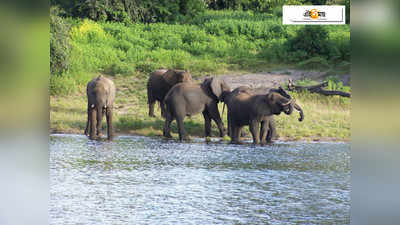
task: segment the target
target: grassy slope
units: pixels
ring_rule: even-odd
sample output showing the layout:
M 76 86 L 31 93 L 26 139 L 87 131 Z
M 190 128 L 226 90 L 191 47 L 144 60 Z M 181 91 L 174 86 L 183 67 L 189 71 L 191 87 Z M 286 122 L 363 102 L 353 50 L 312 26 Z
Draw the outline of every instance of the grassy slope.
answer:
M 305 115 L 305 120 L 301 123 L 297 121 L 298 116 L 297 112 L 290 116 L 282 114 L 276 117 L 278 133 L 281 139 L 300 140 L 332 140 L 345 141 L 350 139 L 350 100 L 340 97 L 326 97 L 315 94 L 303 93 L 302 94 L 292 93 L 299 105 L 303 107 Z M 164 120 L 159 116 L 160 112 L 157 106 L 156 111 L 157 118 L 151 118 L 147 116 L 148 110 L 146 101 L 145 74 L 139 74 L 136 78 L 130 77 L 118 76 L 114 78 L 115 83 L 118 88 L 114 113 L 115 132 L 122 133 L 138 134 L 149 136 L 161 136 Z M 71 96 L 57 97 L 51 97 L 50 102 L 51 132 L 57 133 L 61 132 L 66 133 L 83 133 L 86 121 L 86 97 L 84 91 L 83 90 Z M 185 119 L 185 127 L 188 133 L 192 136 L 204 136 L 204 122 L 201 114 L 193 117 Z M 172 126 L 173 135 L 177 137 L 176 123 L 174 122 Z M 217 136 L 217 129 L 213 122 L 213 134 Z M 223 117 L 226 125 L 226 112 Z M 222 104 L 220 104 L 220 109 L 222 113 Z M 105 129 L 105 119 L 103 126 Z

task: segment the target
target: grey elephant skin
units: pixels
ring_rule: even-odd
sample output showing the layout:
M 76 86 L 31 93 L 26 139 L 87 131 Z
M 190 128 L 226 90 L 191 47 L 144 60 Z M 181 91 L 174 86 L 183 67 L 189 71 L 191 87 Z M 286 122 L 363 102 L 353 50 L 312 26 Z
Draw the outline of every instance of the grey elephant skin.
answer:
M 270 141 L 274 135 L 275 131 L 275 125 L 273 115 L 278 115 L 282 112 L 288 115 L 292 113 L 296 104 L 296 109 L 301 110 L 300 114 L 301 120 L 304 118 L 303 112 L 297 104 L 293 103 L 293 99 L 286 97 L 274 90 L 270 91 L 266 94 L 253 94 L 250 89 L 246 89 L 245 87 L 240 87 L 234 95 L 229 96 L 226 101 L 228 108 L 228 120 L 232 143 L 240 143 L 239 136 L 240 138 L 240 132 L 243 126 L 249 125 L 250 131 L 252 135 L 254 144 L 259 144 L 261 139 L 263 145 L 266 141 Z M 261 130 L 260 128 L 261 123 Z
M 169 69 L 169 70 L 165 69 L 161 69 L 151 73 L 147 83 L 147 91 L 149 110 L 149 117 L 155 117 L 154 112 L 154 105 L 157 100 L 160 104 L 161 112 L 161 116 L 165 117 L 164 113 L 165 107 L 163 101 L 166 95 L 171 88 L 175 85 L 182 82 L 192 82 L 192 77 L 189 71 Z
M 277 89 L 273 88 L 265 90 L 266 89 L 258 90 L 254 90 L 247 86 L 241 86 L 236 88 L 232 91 L 224 96 L 225 100 L 225 104 L 230 105 L 232 100 L 236 98 L 239 94 L 244 95 L 249 95 L 247 96 L 255 95 L 258 93 L 265 93 L 263 92 L 269 93 L 276 92 L 289 99 L 293 99 L 281 86 Z M 260 142 L 263 144 L 268 143 L 272 143 L 274 138 L 276 137 L 276 128 L 274 119 L 273 115 L 269 116 L 264 116 L 264 118 L 260 118 L 260 122 L 261 126 L 260 131 Z M 245 111 L 231 112 L 229 106 L 227 111 L 228 117 L 227 119 L 228 123 L 228 134 L 232 139 L 232 130 L 230 114 L 234 113 L 246 113 Z M 293 102 L 292 103 L 294 108 L 299 112 L 300 116 L 299 121 L 301 121 L 304 119 L 304 115 L 303 111 L 299 105 Z M 242 136 L 244 131 L 241 131 Z
M 211 135 L 211 120 L 214 120 L 218 127 L 220 136 L 225 136 L 224 125 L 221 119 L 217 104 L 222 99 L 221 97 L 226 93 L 230 92 L 230 88 L 222 79 L 216 78 L 207 78 L 201 84 L 187 83 L 181 83 L 174 86 L 168 93 L 164 100 L 166 107 L 166 116 L 163 134 L 166 137 L 171 138 L 170 129 L 171 122 L 176 119 L 178 125 L 179 139 L 181 141 L 188 138 L 186 133 L 185 133 L 183 120 L 185 116 L 191 116 L 197 114 L 202 113 L 205 121 L 205 136 L 208 137 Z
M 113 104 L 115 99 L 116 89 L 113 81 L 101 75 L 90 81 L 87 85 L 87 98 L 88 102 L 87 111 L 87 121 L 85 131 L 85 135 L 89 136 L 91 139 L 95 139 L 101 136 L 102 123 L 103 115 L 106 114 L 107 126 L 107 134 L 108 140 L 112 140 L 114 135 L 113 132 L 113 123 L 112 118 Z

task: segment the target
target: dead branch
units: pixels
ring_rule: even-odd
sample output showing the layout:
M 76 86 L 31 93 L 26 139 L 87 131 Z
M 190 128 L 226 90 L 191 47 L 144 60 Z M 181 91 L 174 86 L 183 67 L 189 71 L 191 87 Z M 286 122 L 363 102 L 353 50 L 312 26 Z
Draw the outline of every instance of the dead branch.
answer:
M 293 91 L 299 91 L 297 92 L 304 91 L 308 91 L 312 93 L 317 93 L 328 96 L 334 95 L 338 95 L 344 97 L 351 97 L 351 94 L 346 92 L 338 91 L 326 90 L 322 89 L 322 87 L 326 87 L 328 84 L 328 82 L 324 82 L 320 84 L 309 86 L 305 86 L 295 85 L 293 81 L 290 78 L 288 81 L 288 90 Z

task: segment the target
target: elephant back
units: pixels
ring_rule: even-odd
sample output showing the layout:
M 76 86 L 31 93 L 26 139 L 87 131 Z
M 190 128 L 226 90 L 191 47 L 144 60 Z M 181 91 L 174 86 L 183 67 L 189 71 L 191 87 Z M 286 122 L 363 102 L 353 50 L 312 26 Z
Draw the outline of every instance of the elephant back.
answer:
M 192 82 L 192 77 L 189 71 L 179 70 L 171 69 L 167 71 L 162 75 L 162 76 L 166 83 L 172 87 L 173 86 L 178 83 L 187 82 Z

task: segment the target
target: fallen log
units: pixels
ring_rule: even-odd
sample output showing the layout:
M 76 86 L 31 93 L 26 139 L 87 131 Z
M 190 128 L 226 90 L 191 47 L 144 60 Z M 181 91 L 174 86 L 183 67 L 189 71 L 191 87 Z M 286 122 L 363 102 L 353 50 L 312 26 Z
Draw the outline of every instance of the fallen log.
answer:
M 293 81 L 291 80 L 292 79 L 288 80 L 288 90 L 293 91 L 308 91 L 312 93 L 317 93 L 328 96 L 337 95 L 344 97 L 351 97 L 351 93 L 343 92 L 344 91 L 326 90 L 322 89 L 322 87 L 326 87 L 328 84 L 328 82 L 324 82 L 320 84 L 309 86 L 305 86 L 295 85 Z

